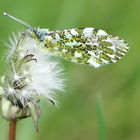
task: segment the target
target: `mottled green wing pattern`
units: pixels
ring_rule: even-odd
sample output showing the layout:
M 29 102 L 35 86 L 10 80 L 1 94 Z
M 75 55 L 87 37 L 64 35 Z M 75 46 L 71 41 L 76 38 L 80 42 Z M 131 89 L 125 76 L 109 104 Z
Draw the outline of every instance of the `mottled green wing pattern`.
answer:
M 44 41 L 44 47 L 46 48 L 58 56 L 70 61 L 81 64 L 87 64 L 91 65 L 95 67 L 98 67 L 105 64 L 114 63 L 116 62 L 124 56 L 128 50 L 128 44 L 122 39 L 116 36 L 108 35 L 105 31 L 98 29 L 92 28 L 88 27 L 90 28 L 77 29 L 79 28 L 67 29 L 62 31 L 50 32 L 50 34 L 46 35 Z

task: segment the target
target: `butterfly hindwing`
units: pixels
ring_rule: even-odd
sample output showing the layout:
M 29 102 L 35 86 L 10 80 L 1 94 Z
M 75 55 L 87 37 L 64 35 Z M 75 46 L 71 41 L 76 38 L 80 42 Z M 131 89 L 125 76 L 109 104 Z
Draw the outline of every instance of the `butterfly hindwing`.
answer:
M 63 58 L 76 63 L 83 64 L 87 64 L 91 65 L 95 67 L 98 67 L 102 65 L 110 63 L 115 62 L 120 59 L 124 56 L 128 49 L 128 44 L 122 39 L 116 36 L 109 35 L 104 31 L 102 30 L 89 27 L 90 28 L 82 28 L 80 29 L 76 28 L 70 29 L 66 29 L 62 31 L 51 32 L 50 34 L 46 35 L 44 41 L 45 45 L 44 46 L 49 50 L 55 54 Z

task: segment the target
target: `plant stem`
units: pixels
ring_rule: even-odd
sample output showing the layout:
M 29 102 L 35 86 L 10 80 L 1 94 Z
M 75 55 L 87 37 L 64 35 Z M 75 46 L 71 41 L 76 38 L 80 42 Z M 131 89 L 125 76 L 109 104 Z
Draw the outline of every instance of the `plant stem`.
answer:
M 16 140 L 16 125 L 17 121 L 15 120 L 11 120 L 9 124 L 9 140 Z

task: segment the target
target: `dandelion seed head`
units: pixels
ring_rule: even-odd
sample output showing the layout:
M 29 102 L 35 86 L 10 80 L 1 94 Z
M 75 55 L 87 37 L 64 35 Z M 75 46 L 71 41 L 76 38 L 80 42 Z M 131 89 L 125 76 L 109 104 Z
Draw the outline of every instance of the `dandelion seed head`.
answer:
M 9 47 L 11 50 L 7 56 L 7 62 L 9 66 L 9 68 L 6 73 L 6 77 L 3 85 L 2 86 L 5 90 L 5 97 L 6 97 L 12 96 L 12 99 L 15 104 L 17 100 L 20 100 L 21 104 L 25 107 L 27 105 L 29 101 L 36 102 L 36 100 L 40 97 L 45 97 L 49 100 L 56 101 L 56 93 L 63 91 L 64 86 L 63 73 L 63 69 L 60 65 L 58 61 L 52 58 L 53 57 L 49 54 L 45 54 L 41 51 L 39 50 L 40 46 L 38 46 L 38 43 L 32 38 L 28 36 L 21 38 L 22 34 L 18 35 L 17 37 L 14 33 L 14 39 L 10 39 L 10 42 Z

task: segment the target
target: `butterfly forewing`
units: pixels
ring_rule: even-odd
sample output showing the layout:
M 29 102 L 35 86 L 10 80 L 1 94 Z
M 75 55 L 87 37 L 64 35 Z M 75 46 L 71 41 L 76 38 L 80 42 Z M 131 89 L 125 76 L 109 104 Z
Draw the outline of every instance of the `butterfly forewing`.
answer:
M 81 64 L 87 64 L 91 65 L 95 67 L 98 67 L 102 65 L 110 63 L 114 63 L 118 60 L 122 58 L 122 56 L 124 56 L 128 49 L 128 44 L 122 39 L 116 36 L 108 35 L 105 31 L 98 29 L 92 28 L 88 27 L 90 28 L 85 28 L 79 29 L 81 28 L 66 29 L 62 31 L 51 32 L 50 34 L 46 35 L 44 41 L 45 45 L 44 46 L 49 50 L 55 54 L 70 61 Z

